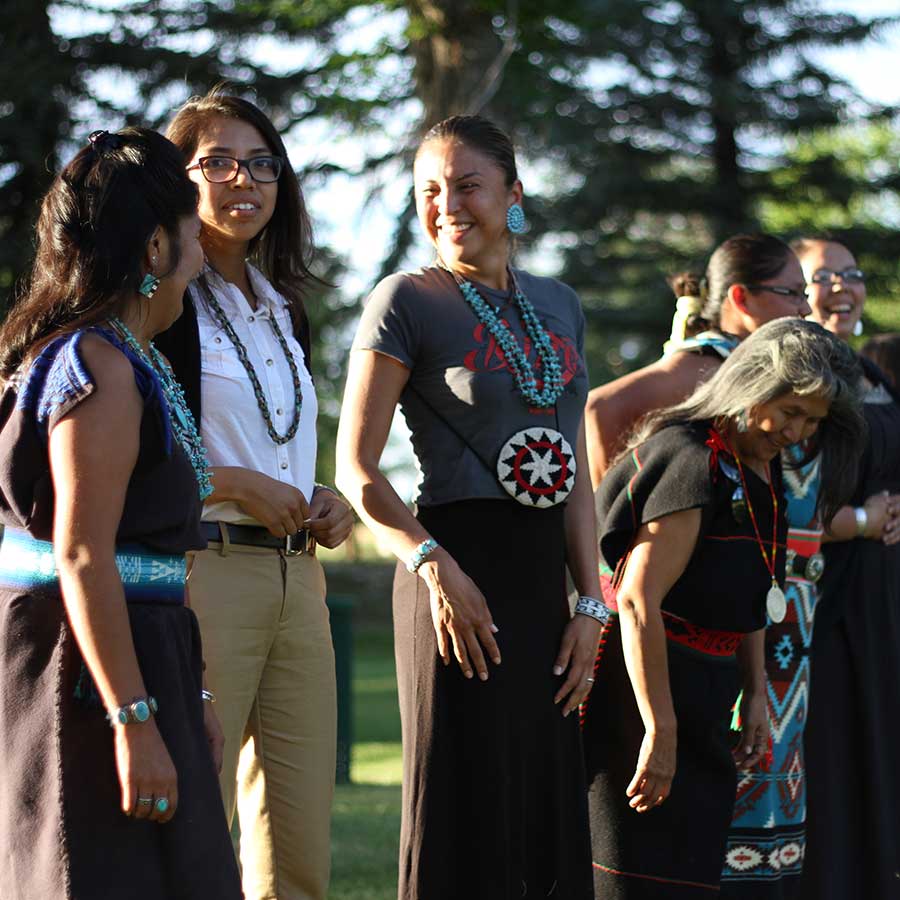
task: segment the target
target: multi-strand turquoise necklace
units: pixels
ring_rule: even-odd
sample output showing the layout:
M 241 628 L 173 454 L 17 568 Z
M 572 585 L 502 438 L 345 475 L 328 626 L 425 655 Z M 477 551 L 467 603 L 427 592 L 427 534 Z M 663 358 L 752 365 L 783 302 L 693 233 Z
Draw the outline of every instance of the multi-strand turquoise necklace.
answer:
M 520 394 L 531 407 L 548 408 L 555 406 L 564 389 L 564 380 L 561 366 L 550 337 L 538 318 L 533 306 L 522 291 L 512 271 L 507 270 L 512 286 L 512 301 L 517 308 L 526 334 L 531 341 L 540 360 L 543 384 L 540 390 L 537 385 L 536 366 L 531 365 L 524 350 L 509 327 L 500 317 L 497 312 L 481 295 L 472 283 L 464 279 L 442 262 L 441 266 L 452 275 L 467 303 L 498 344 L 511 371 Z
M 119 318 L 115 317 L 109 321 L 127 345 L 141 361 L 157 374 L 167 405 L 174 434 L 189 460 L 197 477 L 200 499 L 205 500 L 213 491 L 207 455 L 193 416 L 188 406 L 182 389 L 175 377 L 168 363 L 151 342 L 149 356 L 128 327 Z

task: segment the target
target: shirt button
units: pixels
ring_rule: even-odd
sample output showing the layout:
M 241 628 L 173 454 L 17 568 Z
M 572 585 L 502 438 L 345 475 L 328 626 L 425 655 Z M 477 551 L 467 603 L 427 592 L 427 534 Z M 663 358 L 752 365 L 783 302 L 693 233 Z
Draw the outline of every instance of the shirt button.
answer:
M 266 365 L 268 366 L 272 366 L 273 364 L 273 358 L 272 360 L 271 358 L 266 360 Z
M 276 414 L 280 416 L 281 414 L 282 416 L 283 411 L 281 408 L 277 408 L 276 410 Z
M 288 467 L 288 463 L 286 462 L 282 462 L 280 466 L 280 467 L 282 470 L 286 470 Z
M 255 320 L 255 316 L 252 315 L 248 317 L 248 322 L 254 322 Z
M 222 341 L 221 337 L 216 337 L 215 339 L 215 343 L 220 344 Z

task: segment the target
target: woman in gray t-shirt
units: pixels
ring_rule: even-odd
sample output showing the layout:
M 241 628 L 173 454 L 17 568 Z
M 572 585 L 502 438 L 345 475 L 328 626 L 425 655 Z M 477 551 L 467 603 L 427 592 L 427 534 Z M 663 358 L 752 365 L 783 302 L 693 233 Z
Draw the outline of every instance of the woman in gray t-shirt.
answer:
M 501 900 L 535 895 L 587 900 L 593 897 L 585 786 L 576 708 L 590 690 L 600 628 L 595 526 L 582 423 L 588 379 L 583 362 L 583 318 L 578 298 L 566 285 L 509 268 L 511 239 L 524 225 L 513 148 L 508 138 L 486 119 L 467 116 L 448 119 L 431 129 L 418 150 L 414 175 L 419 222 L 437 250 L 437 265 L 382 280 L 368 300 L 353 347 L 338 441 L 338 481 L 363 519 L 400 559 L 394 585 L 395 637 L 404 747 L 404 788 L 399 897 L 403 900 Z M 422 476 L 415 516 L 406 508 L 378 467 L 397 402 L 406 417 Z M 566 565 L 581 597 L 572 617 L 566 597 Z

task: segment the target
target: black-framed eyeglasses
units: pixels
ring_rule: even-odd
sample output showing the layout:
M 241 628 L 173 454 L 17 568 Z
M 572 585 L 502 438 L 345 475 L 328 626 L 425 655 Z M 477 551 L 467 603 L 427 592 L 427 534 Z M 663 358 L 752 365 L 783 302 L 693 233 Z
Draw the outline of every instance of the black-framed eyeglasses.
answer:
M 269 183 L 277 181 L 283 169 L 284 160 L 276 156 L 260 156 L 247 159 L 239 159 L 226 156 L 209 156 L 199 158 L 198 162 L 187 167 L 187 172 L 198 168 L 209 183 L 227 183 L 233 181 L 237 176 L 242 165 L 246 169 L 253 180 L 262 183 Z
M 811 282 L 815 284 L 833 284 L 839 281 L 850 284 L 857 284 L 865 282 L 865 275 L 863 271 L 856 267 L 849 267 L 840 271 L 836 271 L 825 268 L 819 269 L 814 272 L 811 278 Z
M 782 296 L 791 298 L 798 302 L 806 300 L 807 291 L 806 287 L 802 288 L 796 288 L 780 285 L 746 284 L 745 286 L 748 290 L 760 292 L 767 292 Z

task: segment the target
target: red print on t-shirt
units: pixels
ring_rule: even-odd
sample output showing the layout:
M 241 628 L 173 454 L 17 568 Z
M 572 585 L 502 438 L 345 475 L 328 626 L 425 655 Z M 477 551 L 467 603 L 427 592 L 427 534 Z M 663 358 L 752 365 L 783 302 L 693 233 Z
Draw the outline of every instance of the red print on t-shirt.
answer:
M 464 358 L 464 366 L 472 372 L 493 372 L 511 371 L 509 365 L 501 348 L 485 326 L 479 322 L 472 333 L 478 348 L 467 353 Z M 548 331 L 551 344 L 561 363 L 564 384 L 568 384 L 577 373 L 581 361 L 574 342 L 567 336 L 558 336 L 552 332 Z M 535 352 L 530 338 L 526 335 L 523 340 L 523 348 L 527 359 L 534 368 L 539 391 L 544 387 L 540 374 L 542 364 L 539 356 Z

